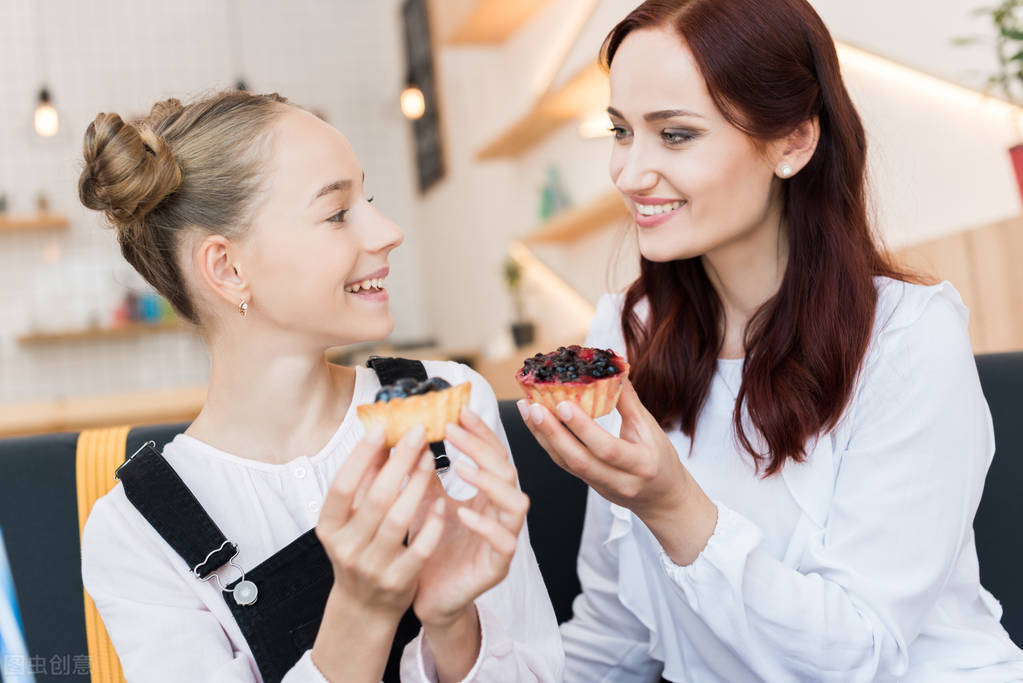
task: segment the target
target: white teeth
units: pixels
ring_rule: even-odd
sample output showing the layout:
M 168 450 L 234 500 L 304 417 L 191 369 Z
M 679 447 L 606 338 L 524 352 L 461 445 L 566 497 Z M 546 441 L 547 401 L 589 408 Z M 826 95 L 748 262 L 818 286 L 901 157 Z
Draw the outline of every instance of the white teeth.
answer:
M 376 279 L 368 279 L 354 285 L 347 287 L 344 291 L 351 293 L 358 293 L 358 291 L 375 289 L 377 290 L 382 289 L 384 280 L 381 277 Z
M 637 212 L 645 216 L 656 215 L 676 210 L 686 203 L 685 201 L 675 201 L 675 202 L 659 204 L 636 204 Z

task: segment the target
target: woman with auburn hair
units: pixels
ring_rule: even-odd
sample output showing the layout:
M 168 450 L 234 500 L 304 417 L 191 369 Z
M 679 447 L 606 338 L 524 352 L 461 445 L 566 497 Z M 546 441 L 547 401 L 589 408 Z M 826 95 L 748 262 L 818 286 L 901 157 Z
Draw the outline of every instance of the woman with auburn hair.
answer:
M 385 283 L 389 254 L 403 240 L 402 231 L 374 208 L 364 190 L 364 174 L 346 138 L 333 127 L 277 96 L 224 91 L 182 106 L 176 99 L 158 103 L 145 120 L 131 124 L 115 114 L 100 114 L 87 130 L 79 192 L 85 206 L 103 211 L 115 229 L 124 257 L 201 332 L 210 349 L 211 375 L 206 401 L 196 420 L 160 452 L 148 443 L 117 470 L 118 484 L 93 507 L 82 536 L 82 579 L 106 626 L 129 681 L 308 682 L 334 681 L 560 681 L 563 662 L 557 624 L 523 524 L 529 501 L 519 488 L 492 389 L 476 372 L 456 363 L 375 358 L 370 367 L 340 367 L 325 360 L 328 347 L 383 339 L 394 328 Z M 446 428 L 444 445 L 430 444 L 422 425 L 411 428 L 391 450 L 380 427 L 366 433 L 355 406 L 375 402 L 382 384 L 417 375 L 416 391 L 470 383 L 469 406 Z
M 611 30 L 601 53 L 610 75 L 610 113 L 614 135 L 609 174 L 637 221 L 642 270 L 625 294 L 602 297 L 586 344 L 625 353 L 632 369 L 615 413 L 594 422 L 572 403 L 559 404 L 555 415 L 542 406 L 519 403 L 527 424 L 556 462 L 591 485 L 578 567 L 583 593 L 574 604 L 574 618 L 562 626 L 569 681 L 800 681 L 1000 681 L 1023 679 L 1023 655 L 1000 625 L 1000 605 L 980 584 L 972 524 L 994 447 L 990 417 L 977 376 L 967 332 L 967 312 L 952 285 L 923 286 L 895 268 L 874 243 L 867 215 L 864 130 L 843 83 L 834 44 L 823 22 L 805 0 L 648 0 Z

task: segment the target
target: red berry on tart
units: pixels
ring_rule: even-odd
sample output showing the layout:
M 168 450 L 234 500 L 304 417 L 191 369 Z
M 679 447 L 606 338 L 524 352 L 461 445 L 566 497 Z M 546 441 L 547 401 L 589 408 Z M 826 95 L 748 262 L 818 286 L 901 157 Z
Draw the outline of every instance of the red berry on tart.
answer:
M 598 349 L 571 345 L 546 354 L 539 353 L 525 361 L 516 378 L 527 398 L 531 402 L 544 405 L 553 411 L 561 401 L 572 401 L 593 419 L 602 416 L 614 410 L 621 391 L 623 378 L 627 376 L 629 365 L 623 358 L 610 349 Z

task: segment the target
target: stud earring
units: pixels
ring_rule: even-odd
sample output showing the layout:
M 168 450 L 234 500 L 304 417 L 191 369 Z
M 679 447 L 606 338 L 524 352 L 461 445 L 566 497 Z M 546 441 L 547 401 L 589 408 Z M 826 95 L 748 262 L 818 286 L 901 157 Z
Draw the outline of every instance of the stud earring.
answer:
M 246 317 L 248 308 L 248 303 L 243 299 L 240 303 L 238 307 L 239 313 L 242 317 Z
M 783 178 L 787 178 L 791 176 L 793 172 L 792 167 L 786 163 L 779 170 L 779 175 Z

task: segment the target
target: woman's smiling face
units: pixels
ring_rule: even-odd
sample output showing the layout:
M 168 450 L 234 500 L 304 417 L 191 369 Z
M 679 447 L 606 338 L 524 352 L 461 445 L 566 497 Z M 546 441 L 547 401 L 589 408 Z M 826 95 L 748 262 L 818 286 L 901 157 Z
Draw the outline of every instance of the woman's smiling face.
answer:
M 638 228 L 638 241 L 641 254 L 650 261 L 661 262 L 706 255 L 719 247 L 737 243 L 768 224 L 773 211 L 780 207 L 779 184 L 775 182 L 772 143 L 758 146 L 753 139 L 727 121 L 717 108 L 689 48 L 675 32 L 665 29 L 644 29 L 631 32 L 620 45 L 610 66 L 610 117 L 614 128 L 615 140 L 610 162 L 610 175 L 634 215 Z

